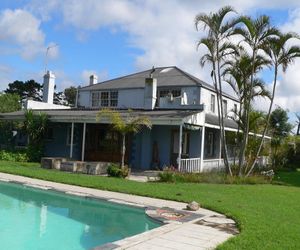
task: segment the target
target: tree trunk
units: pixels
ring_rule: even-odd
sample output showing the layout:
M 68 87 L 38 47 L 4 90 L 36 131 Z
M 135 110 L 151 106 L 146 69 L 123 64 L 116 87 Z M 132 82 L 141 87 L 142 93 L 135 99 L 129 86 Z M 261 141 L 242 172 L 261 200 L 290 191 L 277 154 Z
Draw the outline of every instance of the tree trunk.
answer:
M 221 137 L 222 145 L 222 149 L 224 161 L 224 165 L 227 173 L 229 173 L 232 177 L 232 173 L 231 168 L 228 162 L 228 155 L 226 139 L 226 135 L 224 125 L 224 119 L 223 100 L 222 91 L 221 76 L 220 67 L 219 48 L 219 43 L 217 43 L 217 62 L 218 76 L 218 80 L 220 95 L 220 106 L 221 112 L 218 113 L 221 114 L 220 121 L 219 126 L 220 124 L 220 130 L 222 135 Z
M 125 157 L 126 147 L 126 143 L 125 138 L 126 140 L 126 134 L 122 134 L 122 141 L 121 156 L 121 168 L 124 168 L 125 164 Z
M 250 111 L 251 99 L 253 87 L 254 77 L 254 63 L 256 59 L 256 49 L 254 46 L 252 54 L 252 70 L 250 80 L 250 87 L 249 92 L 247 98 L 245 98 L 245 125 L 243 139 L 241 147 L 241 150 L 239 162 L 239 166 L 240 170 L 242 168 L 241 172 L 243 172 L 243 170 L 245 163 L 245 156 L 246 150 L 248 143 L 249 130 L 250 114 L 249 116 Z
M 250 169 L 246 176 L 247 177 L 250 175 L 253 170 L 255 166 L 256 160 L 258 157 L 260 153 L 264 140 L 269 124 L 271 113 L 273 105 L 274 97 L 275 97 L 275 93 L 277 81 L 278 66 L 277 64 L 275 65 L 274 80 L 273 89 L 268 112 L 267 117 L 267 119 L 265 127 L 260 141 L 259 147 L 255 156 L 254 161 L 252 164 Z

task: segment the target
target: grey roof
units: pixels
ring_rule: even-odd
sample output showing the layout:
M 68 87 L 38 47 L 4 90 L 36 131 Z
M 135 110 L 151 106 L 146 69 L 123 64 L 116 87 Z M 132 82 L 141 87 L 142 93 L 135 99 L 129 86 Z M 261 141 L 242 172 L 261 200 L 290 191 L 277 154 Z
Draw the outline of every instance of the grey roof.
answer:
M 79 121 L 81 120 L 83 121 L 88 119 L 91 120 L 95 120 L 96 116 L 100 109 L 66 109 L 64 110 L 33 110 L 33 112 L 37 114 L 40 113 L 46 113 L 49 117 L 50 120 L 54 120 L 56 121 L 65 119 L 70 120 L 74 119 Z M 165 120 L 180 119 L 201 112 L 201 110 L 131 110 L 131 115 L 136 116 L 146 116 L 150 119 L 157 119 L 161 118 Z M 25 112 L 26 111 L 23 110 L 10 113 L 0 113 L 0 120 L 23 120 Z M 128 115 L 130 111 L 120 109 L 122 110 L 116 110 L 123 116 Z
M 205 119 L 205 123 L 207 123 L 212 125 L 219 126 L 219 121 L 218 116 L 210 114 L 206 114 Z M 238 125 L 234 120 L 225 118 L 224 121 L 224 126 L 228 128 L 238 129 Z
M 201 86 L 205 88 L 215 92 L 214 87 L 211 85 L 188 73 L 182 70 L 175 66 L 168 67 L 156 67 L 153 73 L 153 78 L 157 79 L 157 87 L 180 86 Z M 150 69 L 145 71 L 139 72 L 121 77 L 109 80 L 92 85 L 86 86 L 81 88 L 81 90 L 98 90 L 117 89 L 140 88 L 144 88 L 145 84 L 145 78 L 149 77 L 152 69 Z M 236 100 L 236 98 L 230 95 L 223 93 L 226 97 Z

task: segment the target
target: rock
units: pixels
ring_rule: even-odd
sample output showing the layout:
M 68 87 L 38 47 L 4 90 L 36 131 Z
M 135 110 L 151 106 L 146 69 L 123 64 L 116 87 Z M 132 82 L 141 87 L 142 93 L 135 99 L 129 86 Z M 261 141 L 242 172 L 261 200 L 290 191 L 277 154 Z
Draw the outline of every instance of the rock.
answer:
M 189 203 L 186 208 L 187 208 L 187 210 L 193 211 L 197 211 L 200 207 L 199 203 L 195 202 L 197 201 L 193 201 Z

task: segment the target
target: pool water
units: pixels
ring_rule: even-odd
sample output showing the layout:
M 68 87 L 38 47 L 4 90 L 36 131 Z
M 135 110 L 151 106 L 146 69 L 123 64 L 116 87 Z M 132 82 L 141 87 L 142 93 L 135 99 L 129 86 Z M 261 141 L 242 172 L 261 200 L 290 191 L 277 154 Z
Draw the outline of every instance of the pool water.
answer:
M 11 183 L 0 182 L 0 249 L 33 250 L 75 250 L 90 249 L 97 246 L 150 230 L 161 225 L 147 217 L 143 209 L 120 205 L 104 201 L 77 197 L 63 194 L 58 192 L 41 190 L 17 184 Z

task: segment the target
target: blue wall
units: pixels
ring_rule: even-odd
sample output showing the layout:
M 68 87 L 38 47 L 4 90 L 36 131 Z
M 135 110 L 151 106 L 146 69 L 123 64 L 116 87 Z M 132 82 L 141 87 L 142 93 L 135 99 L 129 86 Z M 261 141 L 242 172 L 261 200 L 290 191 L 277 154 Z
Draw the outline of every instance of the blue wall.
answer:
M 67 142 L 68 128 L 71 128 L 71 123 L 51 123 L 49 126 L 53 128 L 53 139 L 51 140 L 46 140 L 45 145 L 44 155 L 50 157 L 64 157 L 69 158 L 70 152 L 70 145 L 67 145 Z M 82 124 L 78 123 L 74 123 L 74 132 L 73 159 L 75 160 L 79 160 L 81 159 L 82 133 Z

